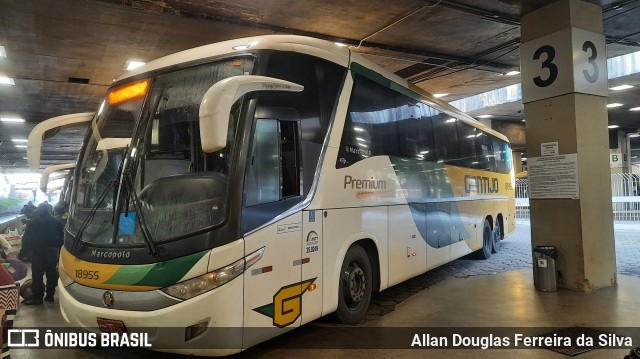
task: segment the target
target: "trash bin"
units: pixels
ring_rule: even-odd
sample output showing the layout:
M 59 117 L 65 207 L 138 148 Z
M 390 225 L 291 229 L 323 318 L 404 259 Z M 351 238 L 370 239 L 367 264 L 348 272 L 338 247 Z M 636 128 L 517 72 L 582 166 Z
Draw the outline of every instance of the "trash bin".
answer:
M 555 261 L 557 260 L 558 256 L 556 248 L 551 246 L 536 246 L 533 251 L 534 286 L 537 290 L 545 292 L 553 292 L 557 291 L 557 275 Z

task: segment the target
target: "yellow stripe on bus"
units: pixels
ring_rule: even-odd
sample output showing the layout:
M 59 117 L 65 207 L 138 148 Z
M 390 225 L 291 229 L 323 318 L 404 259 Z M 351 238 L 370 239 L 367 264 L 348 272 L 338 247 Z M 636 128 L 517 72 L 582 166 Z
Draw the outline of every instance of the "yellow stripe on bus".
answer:
M 123 266 L 116 264 L 105 264 L 89 262 L 81 260 L 73 256 L 64 247 L 61 251 L 61 264 L 65 273 L 71 277 L 76 282 L 82 285 L 91 287 L 118 290 L 141 291 L 155 290 L 160 287 L 143 286 L 139 286 L 124 284 L 104 284 Z

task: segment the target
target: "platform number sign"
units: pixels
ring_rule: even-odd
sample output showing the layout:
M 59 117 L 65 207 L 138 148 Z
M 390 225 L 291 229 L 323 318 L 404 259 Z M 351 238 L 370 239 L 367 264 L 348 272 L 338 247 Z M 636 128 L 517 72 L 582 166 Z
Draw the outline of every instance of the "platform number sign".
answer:
M 546 55 L 546 58 L 542 61 L 541 65 L 542 69 L 546 69 L 548 72 L 547 76 L 543 79 L 540 75 L 533 78 L 535 85 L 539 87 L 545 87 L 549 86 L 555 82 L 557 78 L 558 74 L 558 67 L 553 61 L 556 55 L 556 52 L 554 47 L 550 45 L 543 45 L 536 50 L 533 56 L 533 60 L 541 60 L 542 57 Z
M 591 83 L 596 83 L 599 77 L 599 69 L 598 65 L 596 61 L 598 58 L 598 53 L 595 44 L 591 41 L 588 40 L 583 43 L 582 50 L 583 51 L 591 54 L 587 58 L 589 65 L 593 67 L 592 72 L 589 70 L 583 70 L 583 74 L 586 80 Z
M 523 102 L 530 102 L 575 92 L 603 96 L 607 95 L 605 39 L 603 35 L 575 28 L 569 28 L 523 44 L 521 48 L 521 61 Z

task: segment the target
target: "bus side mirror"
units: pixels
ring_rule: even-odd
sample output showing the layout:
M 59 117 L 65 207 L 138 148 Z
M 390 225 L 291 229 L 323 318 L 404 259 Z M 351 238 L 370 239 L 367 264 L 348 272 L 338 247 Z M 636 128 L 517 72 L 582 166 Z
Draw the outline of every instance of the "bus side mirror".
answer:
M 54 172 L 59 171 L 69 170 L 75 167 L 75 163 L 71 163 L 69 164 L 65 164 L 53 165 L 45 168 L 42 173 L 40 183 L 40 188 L 45 194 L 47 191 L 47 187 L 49 180 L 50 175 Z
M 242 96 L 251 92 L 262 91 L 273 92 L 271 91 L 300 92 L 305 88 L 302 85 L 274 78 L 251 75 L 242 75 L 228 78 L 221 81 L 210 87 L 205 94 L 201 103 L 199 111 L 199 118 L 201 145 L 204 152 L 211 153 L 221 150 L 226 146 L 230 112 L 233 104 Z
M 33 128 L 28 137 L 27 156 L 30 169 L 37 170 L 40 165 L 41 154 L 43 138 L 48 130 L 60 127 L 91 121 L 95 114 L 93 113 L 75 113 L 77 114 L 72 114 L 55 117 L 39 123 Z

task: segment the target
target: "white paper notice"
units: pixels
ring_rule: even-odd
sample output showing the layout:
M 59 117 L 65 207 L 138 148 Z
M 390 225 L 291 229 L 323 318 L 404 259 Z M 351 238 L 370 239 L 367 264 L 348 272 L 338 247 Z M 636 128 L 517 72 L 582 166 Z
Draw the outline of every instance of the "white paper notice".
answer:
M 577 154 L 567 154 L 565 155 L 549 156 L 530 158 L 528 160 L 529 192 L 529 198 L 534 199 L 556 199 L 560 198 L 579 199 L 579 189 L 577 159 Z

